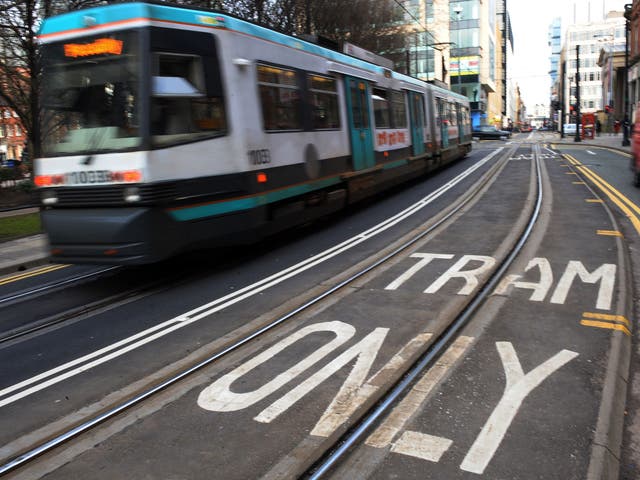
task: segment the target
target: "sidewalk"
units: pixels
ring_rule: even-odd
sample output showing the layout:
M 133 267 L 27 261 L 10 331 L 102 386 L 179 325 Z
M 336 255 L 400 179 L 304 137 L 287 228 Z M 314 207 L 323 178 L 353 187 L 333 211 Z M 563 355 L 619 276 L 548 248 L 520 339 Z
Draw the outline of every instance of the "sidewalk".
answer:
M 569 144 L 577 146 L 596 146 L 610 148 L 627 153 L 631 153 L 631 146 L 622 146 L 623 136 L 622 134 L 614 135 L 604 134 L 594 137 L 594 139 L 585 139 L 580 142 L 575 142 L 574 137 L 565 135 L 564 139 L 560 138 L 560 133 L 548 132 L 545 135 L 542 131 L 538 133 L 550 143 L 563 144 Z
M 0 276 L 14 273 L 43 264 L 48 263 L 48 248 L 45 234 L 41 234 L 0 243 Z M 0 211 L 0 218 L 9 216 L 25 214 L 37 212 L 39 208 L 27 208 L 7 211 Z

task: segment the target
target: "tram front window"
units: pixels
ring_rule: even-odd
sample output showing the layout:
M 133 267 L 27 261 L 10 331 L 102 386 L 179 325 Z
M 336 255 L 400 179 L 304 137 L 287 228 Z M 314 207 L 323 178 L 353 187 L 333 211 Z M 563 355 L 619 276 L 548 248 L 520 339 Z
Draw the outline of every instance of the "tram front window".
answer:
M 42 127 L 44 155 L 48 156 L 77 154 L 89 154 L 101 152 L 138 149 L 142 141 L 139 122 L 140 114 L 140 62 L 137 32 L 121 32 L 104 36 L 89 37 L 79 40 L 43 45 L 43 88 L 42 103 L 44 112 Z

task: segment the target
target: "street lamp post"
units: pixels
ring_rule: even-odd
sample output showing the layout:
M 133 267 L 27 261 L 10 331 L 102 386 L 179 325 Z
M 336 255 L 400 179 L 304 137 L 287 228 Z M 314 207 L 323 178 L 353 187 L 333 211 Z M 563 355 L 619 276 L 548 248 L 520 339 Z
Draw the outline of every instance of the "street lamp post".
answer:
M 580 84 L 580 45 L 576 45 L 576 104 L 575 108 L 576 116 L 576 129 L 574 141 L 577 142 L 581 142 L 581 135 L 580 128 L 581 120 L 580 116 L 581 112 Z
M 418 79 L 419 71 L 418 48 L 418 31 L 417 29 L 413 29 L 414 35 L 414 39 L 415 67 L 414 76 Z
M 458 3 L 453 10 L 456 15 L 457 21 L 457 30 L 458 64 L 458 81 L 457 79 L 458 87 L 458 93 L 462 94 L 461 83 L 461 55 L 460 32 L 460 19 L 462 11 L 462 6 Z
M 625 4 L 624 7 L 625 11 L 624 15 L 626 20 L 625 23 L 625 71 L 623 84 L 624 102 L 623 131 L 623 135 L 622 146 L 630 146 L 629 133 L 629 127 L 630 123 L 629 116 L 629 93 L 628 82 L 629 60 L 629 45 L 630 17 L 631 11 L 633 4 Z

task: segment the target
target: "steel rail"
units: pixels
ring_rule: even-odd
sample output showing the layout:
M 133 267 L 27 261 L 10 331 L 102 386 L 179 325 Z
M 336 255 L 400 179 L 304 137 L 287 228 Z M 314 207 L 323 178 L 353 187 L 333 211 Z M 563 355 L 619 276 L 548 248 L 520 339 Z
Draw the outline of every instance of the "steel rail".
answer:
M 370 272 L 424 238 L 456 214 L 477 195 L 477 192 L 472 192 L 450 211 L 428 228 L 394 249 L 394 250 L 365 268 L 282 316 L 209 357 L 122 403 L 80 424 L 28 451 L 0 466 L 0 476 L 28 463 L 37 457 L 60 446 L 73 438 L 118 415 L 207 366 L 215 362 L 283 323 L 289 319 L 323 300 L 327 297 Z M 503 157 L 508 159 L 518 147 L 514 146 Z M 481 178 L 480 183 L 484 184 Z
M 451 342 L 453 338 L 468 322 L 482 304 L 495 288 L 524 246 L 532 231 L 540 213 L 542 202 L 542 186 L 539 145 L 535 143 L 533 153 L 535 159 L 537 180 L 536 185 L 537 192 L 535 205 L 527 224 L 515 245 L 467 306 L 461 313 L 398 383 L 376 405 L 359 423 L 344 435 L 338 442 L 339 446 L 329 453 L 308 470 L 306 477 L 310 480 L 318 480 L 328 473 L 330 469 L 346 456 L 351 448 L 355 446 L 410 387 L 427 368 L 442 355 Z

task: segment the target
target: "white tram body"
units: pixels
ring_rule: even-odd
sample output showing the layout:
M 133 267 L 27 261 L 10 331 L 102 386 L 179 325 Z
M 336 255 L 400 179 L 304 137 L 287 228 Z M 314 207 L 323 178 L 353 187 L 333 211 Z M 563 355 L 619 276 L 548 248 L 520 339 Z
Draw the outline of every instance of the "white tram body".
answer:
M 44 59 L 43 104 L 45 108 L 43 156 L 35 161 L 35 180 L 41 192 L 43 225 L 49 236 L 53 260 L 69 263 L 137 264 L 153 262 L 188 249 L 245 242 L 327 214 L 392 185 L 427 172 L 466 155 L 472 147 L 468 99 L 454 93 L 357 58 L 220 13 L 148 3 L 123 3 L 72 12 L 45 20 L 39 36 Z

